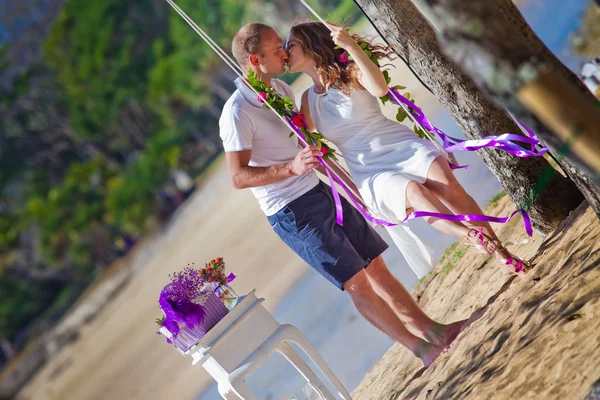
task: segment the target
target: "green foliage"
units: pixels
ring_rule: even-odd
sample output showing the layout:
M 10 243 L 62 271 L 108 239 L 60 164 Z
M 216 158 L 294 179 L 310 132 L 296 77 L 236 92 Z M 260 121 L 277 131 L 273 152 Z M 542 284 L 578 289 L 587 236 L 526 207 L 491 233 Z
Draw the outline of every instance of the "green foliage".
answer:
M 332 21 L 337 21 L 346 25 L 351 25 L 355 23 L 361 16 L 362 18 L 362 13 L 353 0 L 341 0 L 337 6 L 331 12 L 327 14 L 327 20 Z
M 108 176 L 100 172 L 102 184 L 93 191 L 87 186 L 72 185 L 73 179 L 85 180 L 97 164 L 93 162 L 86 167 L 82 162 L 69 171 L 62 186 L 38 194 L 27 205 L 34 222 L 43 225 L 43 232 L 57 231 L 54 240 L 45 235 L 45 249 L 51 249 L 66 237 L 70 244 L 83 239 L 87 228 L 92 221 L 108 222 L 137 233 L 143 232 L 146 220 L 153 211 L 155 192 L 164 182 L 172 168 L 178 165 L 181 149 L 189 132 L 182 131 L 174 126 L 198 126 L 198 115 L 209 98 L 207 85 L 212 69 L 216 68 L 218 57 L 165 1 L 158 6 L 150 0 L 132 1 L 109 0 L 93 4 L 82 0 L 68 0 L 63 6 L 44 43 L 45 58 L 65 90 L 70 122 L 78 140 L 104 142 L 107 148 L 121 152 L 131 152 L 126 136 L 119 133 L 118 117 L 132 100 L 152 110 L 150 130 L 146 132 L 145 148 L 138 150 L 132 165 L 120 166 Z M 247 4 L 238 0 L 206 0 L 202 1 L 180 0 L 177 4 L 223 45 L 227 45 L 241 24 Z M 173 102 L 194 112 L 185 115 L 194 118 L 194 122 L 178 121 L 169 105 Z M 64 205 L 75 199 L 75 206 L 71 209 Z
M 443 265 L 441 273 L 440 282 L 441 283 L 446 275 L 455 267 L 457 263 L 467 252 L 467 248 L 463 246 L 457 249 L 459 242 L 455 242 L 448 248 L 444 251 L 439 264 Z
M 4 212 L 0 214 L 0 253 L 5 253 L 16 246 L 18 242 L 18 237 L 20 233 L 22 228 L 22 224 L 19 215 L 15 213 Z
M 152 50 L 157 60 L 156 66 L 150 71 L 148 93 L 150 100 L 156 102 L 167 97 L 173 97 L 195 110 L 199 110 L 208 101 L 207 86 L 208 81 L 207 76 L 217 66 L 220 59 L 211 49 L 180 16 L 169 8 L 169 29 L 168 36 L 155 42 Z M 183 10 L 222 47 L 229 48 L 231 40 L 242 24 L 248 3 L 237 0 L 183 0 L 176 3 Z
M 78 243 L 85 234 L 93 222 L 102 220 L 105 212 L 103 204 L 107 181 L 116 174 L 116 170 L 108 166 L 102 157 L 98 157 L 86 163 L 75 163 L 69 168 L 61 185 L 54 187 L 44 194 L 33 197 L 26 203 L 25 210 L 30 222 L 39 226 L 41 231 L 42 250 L 48 260 L 57 261 L 57 246 L 65 240 L 69 243 Z
M 121 226 L 127 231 L 140 234 L 144 231 L 146 220 L 153 210 L 156 189 L 167 179 L 170 169 L 177 165 L 183 136 L 182 132 L 175 130 L 164 130 L 149 139 L 146 151 L 140 155 L 130 168 L 123 174 L 112 179 L 108 182 L 108 191 L 105 201 L 107 213 L 107 222 Z
M 489 202 L 487 208 L 495 207 L 501 199 L 505 197 L 507 193 L 504 191 L 503 191 L 492 197 L 492 198 Z
M 119 109 L 128 98 L 142 99 L 145 94 L 144 82 L 154 54 L 148 49 L 151 43 L 148 39 L 161 34 L 165 29 L 152 24 L 137 24 L 128 17 L 135 11 L 141 12 L 144 2 L 137 4 L 129 1 L 111 0 L 90 3 L 84 0 L 70 0 L 65 3 L 52 27 L 44 44 L 44 49 L 48 65 L 53 68 L 66 91 L 71 123 L 79 139 L 90 139 L 101 140 L 106 126 L 115 120 Z
M 54 288 L 42 288 L 25 281 L 9 276 L 0 274 L 0 331 L 2 335 L 8 338 L 12 338 L 27 322 L 40 313 L 46 308 L 49 298 L 53 297 L 55 290 Z

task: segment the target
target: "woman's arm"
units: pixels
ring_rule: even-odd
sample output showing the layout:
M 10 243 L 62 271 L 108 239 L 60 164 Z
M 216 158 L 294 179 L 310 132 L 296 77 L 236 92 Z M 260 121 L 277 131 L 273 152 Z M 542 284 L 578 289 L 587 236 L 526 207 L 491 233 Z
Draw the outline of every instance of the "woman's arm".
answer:
M 335 44 L 346 50 L 352 57 L 360 71 L 359 78 L 360 83 L 372 96 L 379 97 L 385 96 L 388 92 L 388 87 L 384 75 L 378 66 L 364 53 L 362 49 L 354 40 L 351 35 L 347 32 L 345 28 L 331 24 L 327 24 L 332 30 L 331 35 Z
M 310 114 L 310 110 L 308 102 L 308 96 L 310 88 L 309 87 L 302 95 L 301 100 L 301 104 L 300 113 L 304 114 L 307 125 L 307 129 L 310 131 L 315 131 L 315 128 Z

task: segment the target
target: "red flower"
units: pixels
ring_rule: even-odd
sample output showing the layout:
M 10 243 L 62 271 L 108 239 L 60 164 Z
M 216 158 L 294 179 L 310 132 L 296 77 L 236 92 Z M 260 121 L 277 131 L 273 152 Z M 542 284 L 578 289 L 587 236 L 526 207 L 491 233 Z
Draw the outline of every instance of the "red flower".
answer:
M 340 57 L 340 62 L 345 63 L 349 63 L 351 61 L 348 57 L 348 54 L 345 50 L 344 52 L 340 54 L 339 59 Z
M 265 92 L 259 92 L 258 95 L 258 101 L 261 103 L 265 103 L 267 99 L 268 94 Z
M 298 113 L 296 114 L 294 114 L 292 118 L 292 122 L 295 123 L 293 124 L 300 128 L 306 127 L 306 119 L 304 114 Z
M 323 147 L 322 146 L 321 151 L 324 157 L 325 156 L 329 153 L 327 152 L 329 152 L 327 147 Z

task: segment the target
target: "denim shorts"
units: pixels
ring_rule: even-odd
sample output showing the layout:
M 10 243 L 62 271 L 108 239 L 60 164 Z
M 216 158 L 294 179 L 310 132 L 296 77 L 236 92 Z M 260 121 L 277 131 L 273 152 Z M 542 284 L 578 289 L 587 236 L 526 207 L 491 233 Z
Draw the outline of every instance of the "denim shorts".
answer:
M 343 226 L 338 225 L 336 221 L 334 201 L 330 187 L 321 181 L 314 188 L 288 204 L 274 215 L 268 216 L 268 220 L 275 231 L 283 241 L 307 263 L 337 287 L 343 291 L 343 284 L 367 266 L 388 248 L 387 244 L 356 209 L 342 197 L 343 215 Z

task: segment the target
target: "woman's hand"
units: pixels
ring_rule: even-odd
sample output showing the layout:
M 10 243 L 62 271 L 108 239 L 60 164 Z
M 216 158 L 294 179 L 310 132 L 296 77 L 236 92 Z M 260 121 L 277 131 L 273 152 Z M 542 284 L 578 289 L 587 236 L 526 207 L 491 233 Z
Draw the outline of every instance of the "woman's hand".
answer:
M 358 48 L 360 49 L 360 47 L 345 28 L 328 22 L 326 24 L 331 30 L 331 36 L 335 44 L 348 51 Z
M 329 23 L 325 24 L 331 29 L 331 36 L 335 44 L 346 50 L 358 67 L 359 73 L 357 77 L 360 84 L 372 95 L 376 97 L 381 97 L 387 94 L 388 89 L 385 77 L 380 69 L 365 53 L 358 43 L 355 42 L 351 35 L 347 32 L 345 28 Z

